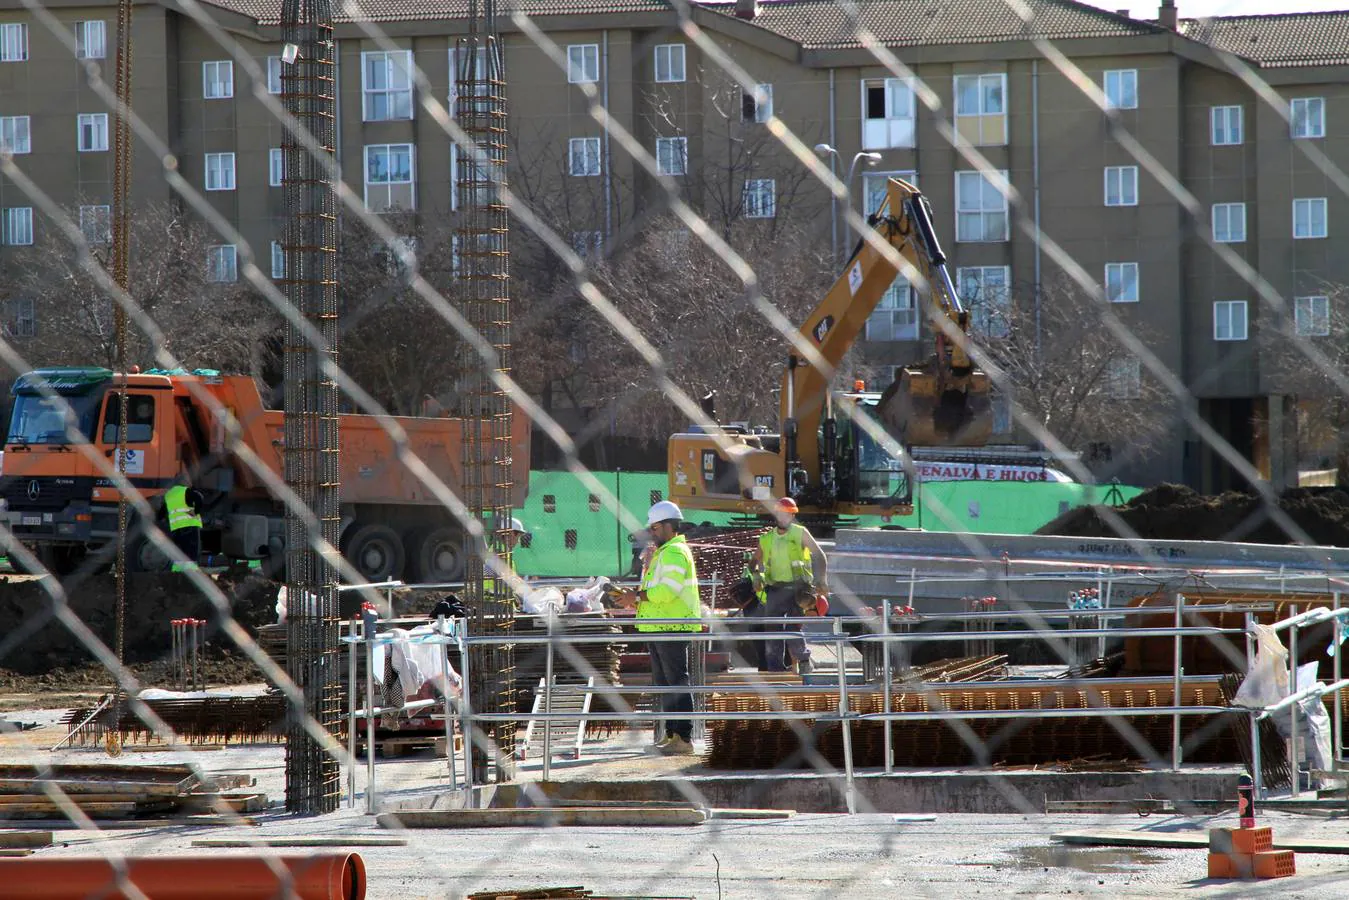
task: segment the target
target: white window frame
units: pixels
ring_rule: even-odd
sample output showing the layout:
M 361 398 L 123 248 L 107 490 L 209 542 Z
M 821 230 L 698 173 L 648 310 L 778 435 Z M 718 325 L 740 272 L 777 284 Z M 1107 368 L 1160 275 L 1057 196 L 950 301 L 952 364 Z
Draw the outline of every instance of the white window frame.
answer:
M 77 152 L 105 152 L 109 150 L 108 114 L 104 113 L 77 114 Z
M 1292 235 L 1295 240 L 1324 239 L 1328 234 L 1328 200 L 1324 197 L 1317 198 L 1294 198 L 1293 203 L 1293 222 Z M 1305 228 L 1300 227 L 1300 213 L 1304 209 L 1306 218 Z M 1317 213 L 1319 209 L 1319 223 Z M 1319 232 L 1316 226 L 1319 224 Z
M 567 46 L 567 71 L 569 84 L 597 83 L 600 78 L 600 67 L 599 44 L 573 44 Z
M 1292 139 L 1319 139 L 1325 137 L 1325 97 L 1302 97 L 1289 100 L 1289 117 L 1290 135 Z
M 1243 201 L 1239 203 L 1217 203 L 1212 205 L 1211 216 L 1212 237 L 1215 243 L 1244 243 L 1246 239 L 1246 205 Z M 1234 214 L 1239 216 L 1239 230 L 1233 227 L 1233 218 Z M 1220 218 L 1224 223 L 1226 228 L 1219 230 Z
M 919 339 L 919 326 L 915 293 L 909 282 L 901 275 L 897 275 L 866 322 L 866 341 L 893 342 Z
M 204 189 L 209 192 L 216 192 L 233 191 L 236 187 L 236 162 L 235 153 L 231 152 L 205 153 L 204 166 Z
M 217 284 L 234 283 L 238 282 L 238 254 L 236 245 L 232 244 L 212 245 L 207 248 L 206 277 L 207 282 Z
M 976 335 L 994 337 L 1006 337 L 1010 331 L 1010 317 L 1006 314 L 1011 310 L 1011 272 L 1009 266 L 974 266 L 957 268 L 956 281 L 958 293 L 966 309 L 970 310 L 971 327 Z M 982 292 L 991 272 L 998 272 L 1002 281 L 1002 297 L 993 298 L 993 303 L 989 304 L 989 298 L 973 296 L 975 292 L 966 289 L 967 282 L 972 278 L 978 281 L 978 290 Z M 994 308 L 1005 315 L 994 318 Z
M 992 116 L 1007 117 L 1007 78 L 1005 73 L 984 73 L 982 74 L 963 74 L 953 76 L 953 105 L 956 117 L 977 117 Z M 964 109 L 962 83 L 975 82 L 976 110 Z M 996 85 L 1000 108 L 994 110 L 986 109 L 987 89 L 991 85 Z
M 4 209 L 0 222 L 0 245 L 11 246 L 31 246 L 34 242 L 33 211 L 32 207 L 10 207 Z
M 411 143 L 399 143 L 395 144 L 374 144 L 365 146 L 363 154 L 363 173 L 365 202 L 368 208 L 371 187 L 388 189 L 395 185 L 411 185 L 411 206 L 407 211 L 414 211 L 417 206 L 417 197 L 416 184 L 417 174 L 416 145 Z M 408 178 L 395 180 L 391 177 L 382 181 L 370 181 L 370 162 L 372 155 L 381 152 L 388 153 L 391 159 L 396 149 L 406 148 L 408 159 Z
M 587 177 L 598 176 L 602 174 L 601 138 L 597 137 L 569 138 L 568 151 L 568 163 L 569 175 L 577 177 Z
M 1118 357 L 1107 360 L 1104 372 L 1104 392 L 1108 398 L 1118 400 L 1136 400 L 1142 397 L 1142 380 L 1141 361 L 1136 357 Z
M 274 279 L 283 279 L 285 276 L 285 255 L 284 250 L 280 241 L 273 240 L 271 243 L 271 277 Z
M 269 174 L 268 183 L 270 187 L 279 187 L 283 186 L 284 180 L 284 152 L 282 148 L 269 148 Z
M 0 63 L 9 62 L 23 62 L 28 60 L 28 26 L 24 23 L 0 23 Z
M 0 150 L 6 150 L 13 155 L 18 155 L 31 153 L 32 146 L 31 135 L 31 123 L 30 116 L 6 116 L 0 117 Z
M 111 207 L 107 205 L 84 205 L 79 208 L 80 230 L 87 243 L 91 245 L 105 245 L 111 243 Z
M 458 84 L 458 59 L 457 48 L 453 47 L 449 49 L 449 116 L 457 116 Z M 480 47 L 476 51 L 477 59 L 476 72 L 485 73 L 489 65 L 488 47 Z M 479 79 L 474 86 L 474 92 L 477 97 L 488 97 L 492 86 L 485 80 Z
M 1244 142 L 1244 109 L 1241 105 L 1211 106 L 1210 117 L 1211 146 L 1238 146 Z
M 773 85 L 769 83 L 760 83 L 755 85 L 755 92 L 742 92 L 742 121 L 760 124 L 767 123 L 774 115 L 773 95 Z M 758 101 L 761 92 L 763 96 L 763 102 Z
M 656 83 L 682 83 L 686 81 L 686 46 L 681 43 L 657 45 L 654 49 L 654 79 Z
M 1139 266 L 1137 262 L 1118 262 L 1105 264 L 1105 278 L 1104 283 L 1106 298 L 1110 303 L 1139 303 Z
M 35 302 L 32 298 L 24 297 L 18 297 L 5 302 L 4 309 L 6 319 L 10 320 L 12 315 L 12 326 L 6 321 L 4 330 L 9 332 L 10 336 L 17 338 L 34 337 L 36 333 L 36 309 Z
M 1139 166 L 1108 166 L 1104 168 L 1103 189 L 1103 202 L 1106 207 L 1129 207 L 1138 205 L 1139 185 Z M 1112 203 L 1112 187 L 1116 193 Z
M 742 210 L 745 218 L 760 219 L 774 218 L 776 213 L 776 186 L 775 179 L 747 179 L 742 189 Z
M 221 60 L 219 61 L 207 61 L 202 63 L 203 81 L 203 99 L 210 100 L 234 98 L 233 60 Z
M 873 150 L 916 147 L 916 110 L 913 84 L 909 79 L 888 78 L 861 81 L 862 150 Z M 882 87 L 884 94 L 883 103 L 886 116 L 874 119 L 868 117 L 868 90 Z
M 280 96 L 283 92 L 283 82 L 282 78 L 283 68 L 283 61 L 281 56 L 268 56 L 266 62 L 267 93 Z
M 1138 109 L 1138 74 L 1137 69 L 1120 69 L 1103 71 L 1102 87 L 1107 109 Z
M 658 173 L 662 175 L 682 176 L 687 174 L 687 137 L 657 137 L 656 142 L 656 155 Z
M 1314 337 L 1330 336 L 1330 298 L 1324 295 L 1295 296 L 1294 311 L 1295 329 L 1297 336 Z
M 366 122 L 385 121 L 408 121 L 414 118 L 412 66 L 413 62 L 411 49 L 390 51 L 365 51 L 361 55 L 362 105 L 362 120 Z M 382 97 L 385 102 L 385 114 L 377 116 L 374 101 Z M 381 74 L 384 86 L 372 86 L 372 80 L 376 81 Z
M 1010 231 L 1008 198 L 980 170 L 962 170 L 955 173 L 955 186 L 957 219 L 956 240 L 961 243 L 990 243 L 1007 242 Z M 979 206 L 966 208 L 962 194 L 961 183 L 976 178 L 979 182 Z M 998 206 L 986 205 L 990 199 L 989 190 L 996 194 Z M 996 224 L 1000 215 L 1002 226 L 1000 230 L 989 227 Z M 1000 170 L 999 174 L 1005 179 L 1008 175 L 1007 170 Z M 973 229 L 974 217 L 978 217 L 978 229 Z
M 1213 305 L 1214 324 L 1213 329 L 1214 340 L 1222 342 L 1243 341 L 1248 340 L 1248 309 L 1246 301 L 1215 301 Z
M 106 23 L 102 20 L 86 20 L 75 23 L 74 31 L 76 42 L 76 59 L 106 59 Z
M 873 214 L 878 210 L 886 195 L 886 185 L 889 178 L 897 178 L 918 187 L 918 173 L 913 170 L 897 170 L 886 172 L 866 171 L 862 172 L 861 214 L 863 218 Z

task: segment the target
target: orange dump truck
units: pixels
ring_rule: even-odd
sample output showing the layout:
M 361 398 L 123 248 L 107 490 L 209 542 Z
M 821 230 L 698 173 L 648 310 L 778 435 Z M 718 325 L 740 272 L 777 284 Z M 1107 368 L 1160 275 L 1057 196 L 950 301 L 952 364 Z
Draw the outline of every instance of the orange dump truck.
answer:
M 176 483 L 190 484 L 203 494 L 201 550 L 211 556 L 278 563 L 284 559 L 284 508 L 263 479 L 227 446 L 225 420 L 214 408 L 217 404 L 238 424 L 241 443 L 278 477 L 282 474 L 283 412 L 266 409 L 251 377 L 201 373 L 127 375 L 127 476 L 157 510 L 163 492 Z M 31 549 L 54 571 L 70 571 L 86 557 L 116 541 L 118 491 L 76 444 L 84 443 L 109 460 L 115 457 L 120 419 L 121 378 L 105 368 L 69 368 L 38 370 L 16 380 L 0 485 L 0 511 L 13 537 Z M 426 485 L 396 458 L 394 440 L 376 417 L 346 414 L 340 420 L 341 552 L 371 582 L 393 578 L 426 583 L 457 580 L 464 570 L 460 525 Z M 396 418 L 408 439 L 407 449 L 456 494 L 461 485 L 462 422 L 454 418 Z M 529 427 L 526 416 L 515 413 L 508 462 L 514 486 L 513 506 L 522 506 L 528 481 Z M 142 572 L 165 567 L 162 556 L 133 523 L 128 545 L 129 566 Z M 44 383 L 69 406 L 74 419 L 40 388 Z

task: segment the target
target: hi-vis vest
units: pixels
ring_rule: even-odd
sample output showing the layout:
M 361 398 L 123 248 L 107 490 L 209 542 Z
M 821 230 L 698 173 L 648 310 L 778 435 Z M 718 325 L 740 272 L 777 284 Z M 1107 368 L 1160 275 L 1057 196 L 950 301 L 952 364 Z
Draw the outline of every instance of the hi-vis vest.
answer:
M 797 523 L 792 523 L 785 534 L 781 534 L 775 529 L 765 532 L 759 539 L 765 577 L 768 584 L 790 583 L 798 579 L 811 580 L 811 553 L 804 543 L 805 527 Z
M 699 618 L 701 609 L 694 560 L 690 549 L 683 535 L 677 535 L 656 550 L 642 579 L 641 590 L 645 592 L 645 600 L 638 605 L 636 629 L 640 632 L 679 631 L 691 632 L 700 630 L 702 624 L 696 621 L 685 624 L 643 624 L 641 619 L 660 619 Z
M 184 528 L 201 528 L 203 524 L 202 520 L 195 510 L 187 501 L 187 487 L 180 485 L 175 485 L 167 490 L 164 496 L 164 501 L 167 514 L 169 531 L 177 531 Z

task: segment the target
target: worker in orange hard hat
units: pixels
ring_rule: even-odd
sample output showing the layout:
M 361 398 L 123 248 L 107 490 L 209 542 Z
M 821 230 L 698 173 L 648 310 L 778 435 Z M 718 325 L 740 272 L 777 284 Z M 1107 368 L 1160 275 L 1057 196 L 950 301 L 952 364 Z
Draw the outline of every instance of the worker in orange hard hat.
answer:
M 806 527 L 795 521 L 800 509 L 793 498 L 783 497 L 774 506 L 776 526 L 759 537 L 759 545 L 753 555 L 753 568 L 762 587 L 764 600 L 760 614 L 767 619 L 801 616 L 805 612 L 816 614 L 816 597 L 828 591 L 827 562 L 824 552 Z M 788 654 L 800 674 L 807 674 L 813 670 L 809 649 L 801 637 L 781 641 L 765 641 L 763 668 L 767 671 L 788 671 Z M 800 630 L 797 626 L 784 624 L 766 630 Z

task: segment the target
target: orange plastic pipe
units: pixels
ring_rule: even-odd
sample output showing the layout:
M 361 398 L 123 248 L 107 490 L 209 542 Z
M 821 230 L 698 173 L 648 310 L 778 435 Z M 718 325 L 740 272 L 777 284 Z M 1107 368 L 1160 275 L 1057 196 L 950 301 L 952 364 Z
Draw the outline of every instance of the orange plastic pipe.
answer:
M 364 862 L 356 852 L 295 857 L 229 856 L 172 856 L 111 860 L 101 857 L 67 857 L 0 859 L 0 895 L 9 900 L 124 900 L 140 895 L 126 893 L 119 885 L 118 864 L 125 863 L 127 879 L 149 900 L 365 900 L 366 878 Z

